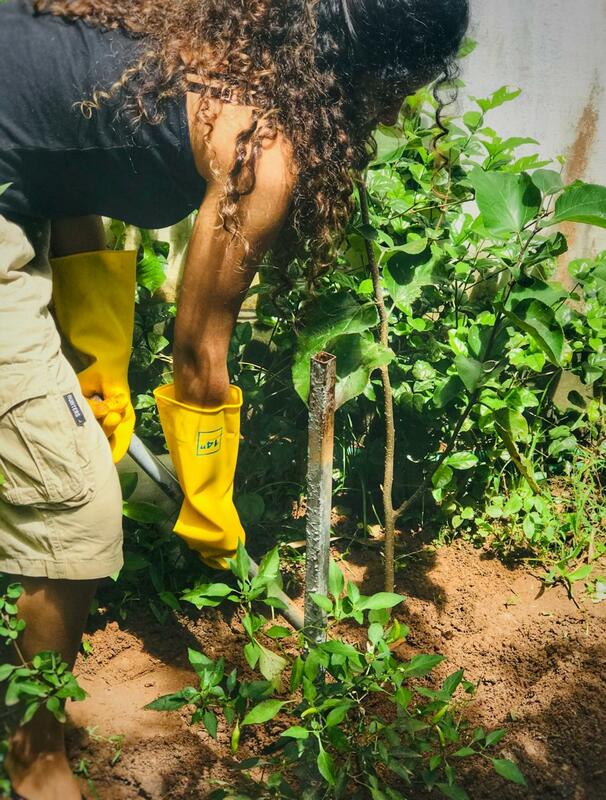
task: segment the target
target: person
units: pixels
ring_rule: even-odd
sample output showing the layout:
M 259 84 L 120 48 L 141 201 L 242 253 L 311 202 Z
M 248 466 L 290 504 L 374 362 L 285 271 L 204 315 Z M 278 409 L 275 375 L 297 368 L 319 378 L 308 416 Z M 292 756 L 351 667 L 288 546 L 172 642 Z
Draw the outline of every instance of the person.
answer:
M 174 384 L 158 400 L 173 459 L 180 461 L 179 431 L 191 424 L 199 457 L 238 437 L 233 417 L 242 400 L 229 382 L 226 363 L 229 340 L 241 304 L 261 258 L 270 249 L 279 265 L 301 252 L 313 268 L 327 264 L 351 213 L 354 177 L 373 157 L 372 133 L 379 123 L 394 125 L 405 97 L 425 84 L 450 80 L 456 68 L 456 55 L 468 24 L 468 0 L 251 0 L 247 4 L 218 0 L 6 0 L 0 7 L 0 310 L 0 549 L 0 570 L 25 587 L 18 608 L 27 624 L 19 646 L 27 659 L 42 650 L 58 650 L 71 667 L 75 661 L 96 581 L 121 569 L 121 496 L 114 462 L 125 452 L 134 422 L 126 378 L 134 298 L 134 255 L 106 250 L 102 216 L 149 228 L 165 227 L 197 211 L 179 294 L 174 341 Z M 71 800 L 81 796 L 65 754 L 63 726 L 43 709 L 14 735 L 7 764 L 16 793 L 31 800 Z M 213 496 L 214 471 L 196 487 L 185 486 L 184 537 L 211 563 L 221 566 L 221 555 L 233 553 L 238 525 L 230 506 L 237 442 L 220 465 L 221 484 Z M 216 421 L 219 413 L 226 432 L 202 439 Z M 225 495 L 228 524 L 212 516 Z M 197 529 L 218 535 L 213 547 Z M 188 462 L 184 455 L 179 478 L 186 482 Z

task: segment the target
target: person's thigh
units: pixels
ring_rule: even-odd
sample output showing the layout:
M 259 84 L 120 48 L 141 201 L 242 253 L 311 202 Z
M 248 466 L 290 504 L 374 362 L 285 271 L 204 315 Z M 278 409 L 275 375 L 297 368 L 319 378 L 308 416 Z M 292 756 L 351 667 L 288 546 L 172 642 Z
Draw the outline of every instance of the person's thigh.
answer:
M 121 492 L 109 445 L 80 390 L 77 376 L 60 349 L 58 332 L 48 309 L 51 293 L 51 272 L 45 252 L 44 232 L 39 230 L 40 248 L 35 255 L 21 229 L 0 217 L 0 317 L 2 324 L 0 355 L 0 571 L 28 576 L 88 580 L 104 577 L 118 571 L 122 564 Z

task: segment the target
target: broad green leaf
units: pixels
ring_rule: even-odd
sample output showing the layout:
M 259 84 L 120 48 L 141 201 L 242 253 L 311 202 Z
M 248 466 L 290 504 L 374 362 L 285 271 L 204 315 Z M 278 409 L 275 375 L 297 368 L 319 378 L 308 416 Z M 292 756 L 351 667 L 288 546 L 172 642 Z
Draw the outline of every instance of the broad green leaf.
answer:
M 119 478 L 123 500 L 128 500 L 135 490 L 138 483 L 138 473 L 134 472 L 119 472 Z
M 476 192 L 476 201 L 481 214 L 482 221 L 486 230 L 496 236 L 508 237 L 513 233 L 519 233 L 538 213 L 541 203 L 541 194 L 526 173 L 516 174 L 493 172 L 487 172 L 476 166 L 470 173 L 468 177 Z
M 423 677 L 429 673 L 439 664 L 444 660 L 444 656 L 436 654 L 420 654 L 415 656 L 414 656 L 404 668 L 407 675 L 411 677 Z
M 310 596 L 313 602 L 320 608 L 328 613 L 332 612 L 333 604 L 329 597 L 316 593 L 312 593 Z
M 328 343 L 341 335 L 362 333 L 377 326 L 378 314 L 374 303 L 370 302 L 360 304 L 354 295 L 342 291 L 337 293 L 320 296 L 308 312 L 305 327 L 298 333 L 297 350 L 294 357 L 292 371 L 293 383 L 298 394 L 306 403 L 309 392 L 309 375 L 311 358 L 317 353 L 326 349 Z
M 276 688 L 280 689 L 281 678 L 281 674 L 289 663 L 283 657 L 259 644 L 260 651 L 259 660 L 259 670 L 265 679 L 272 682 Z
M 265 503 L 262 496 L 257 493 L 245 493 L 235 497 L 235 504 L 239 514 L 243 521 L 243 524 L 252 524 L 261 520 L 265 512 Z
M 562 179 L 561 174 L 553 170 L 539 169 L 531 173 L 531 180 L 544 195 L 549 195 L 554 194 L 562 190 L 564 186 Z
M 281 733 L 280 735 L 283 736 L 296 739 L 307 739 L 309 736 L 309 731 L 301 726 L 292 726 Z
M 377 144 L 377 151 L 374 159 L 371 165 L 378 165 L 388 163 L 398 159 L 406 146 L 406 138 L 395 129 L 381 126 L 372 134 Z
M 588 224 L 600 227 L 606 227 L 606 186 L 595 184 L 590 184 L 577 181 L 565 189 L 556 202 L 554 215 L 543 223 L 543 226 L 558 224 L 562 222 L 569 221 Z
M 540 300 L 525 300 L 514 305 L 512 310 L 506 310 L 507 317 L 519 328 L 530 335 L 551 363 L 560 367 L 564 344 L 564 335 L 561 327 L 555 317 L 554 311 Z
M 388 364 L 394 359 L 394 354 L 391 349 L 382 345 L 374 340 L 372 334 L 354 334 L 341 336 L 327 344 L 327 348 L 336 358 L 336 367 L 337 377 L 335 391 L 335 404 L 337 408 L 363 393 L 367 387 L 372 373 L 376 369 Z
M 450 785 L 443 783 L 438 783 L 437 787 L 443 795 L 451 800 L 469 800 L 469 796 L 463 788 L 455 784 Z
M 163 284 L 166 278 L 167 261 L 164 256 L 156 254 L 152 246 L 145 245 L 143 249 L 143 256 L 137 265 L 137 282 L 153 293 Z
M 334 762 L 332 756 L 322 748 L 321 748 L 317 758 L 317 766 L 321 775 L 327 782 L 331 786 L 335 784 L 336 780 L 334 769 Z
M 458 375 L 468 391 L 471 393 L 479 386 L 484 375 L 482 365 L 478 360 L 462 355 L 457 355 L 454 362 Z
M 451 376 L 437 386 L 432 399 L 435 405 L 439 409 L 443 408 L 455 399 L 460 398 L 465 396 L 465 387 L 459 376 Z
M 520 785 L 526 785 L 526 781 L 518 766 L 513 762 L 508 759 L 492 759 L 492 763 L 494 768 L 497 773 L 511 782 Z
M 420 297 L 424 286 L 438 285 L 446 279 L 443 266 L 444 262 L 444 256 L 441 252 L 436 250 L 428 260 L 425 254 L 412 255 L 404 252 L 397 252 L 389 258 L 387 265 L 383 271 L 383 283 L 385 289 L 399 309 L 411 315 L 411 306 Z
M 357 608 L 361 610 L 392 608 L 393 607 L 404 601 L 404 597 L 401 595 L 389 592 L 380 592 L 371 596 L 364 598 L 357 604 Z
M 568 574 L 567 577 L 568 581 L 571 583 L 587 579 L 591 573 L 593 569 L 593 564 L 585 564 L 573 572 Z
M 204 654 L 191 648 L 188 648 L 188 658 L 189 662 L 196 672 L 198 673 L 208 668 L 213 666 L 215 662 Z
M 141 501 L 123 501 L 123 515 L 132 520 L 144 524 L 156 524 L 164 522 L 167 518 L 167 512 L 150 503 Z
M 262 724 L 274 718 L 280 711 L 286 702 L 273 699 L 269 699 L 258 704 L 247 713 L 243 719 L 241 725 Z
M 462 451 L 460 452 L 451 454 L 447 458 L 444 463 L 450 467 L 457 470 L 467 470 L 477 466 L 479 460 L 476 455 L 468 451 Z
M 346 701 L 333 708 L 326 717 L 326 726 L 330 728 L 340 725 L 346 717 L 348 711 L 353 705 L 353 701 Z
M 534 277 L 529 283 L 522 284 L 516 283 L 509 294 L 505 307 L 510 310 L 525 300 L 537 300 L 550 307 L 558 304 L 569 296 L 569 292 L 565 290 L 561 284 L 555 283 L 547 283 Z
M 453 477 L 453 472 L 450 466 L 444 463 L 442 463 L 432 475 L 432 484 L 435 489 L 442 489 L 449 485 Z
M 286 627 L 277 625 L 273 625 L 265 631 L 265 634 L 271 638 L 278 639 L 287 637 L 291 635 L 292 631 Z
M 9 183 L 5 183 L 0 185 L 0 195 L 1 195 L 13 184 Z

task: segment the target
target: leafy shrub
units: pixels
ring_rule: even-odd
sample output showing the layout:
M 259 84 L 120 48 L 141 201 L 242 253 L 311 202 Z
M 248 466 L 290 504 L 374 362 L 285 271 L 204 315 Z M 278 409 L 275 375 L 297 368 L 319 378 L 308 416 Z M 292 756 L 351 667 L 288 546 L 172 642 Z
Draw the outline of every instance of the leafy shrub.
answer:
M 163 712 L 192 707 L 191 724 L 202 724 L 214 739 L 220 727 L 230 736 L 232 753 L 237 754 L 242 731 L 250 726 L 281 722 L 282 730 L 261 755 L 241 761 L 236 768 L 243 774 L 237 790 L 225 784 L 210 795 L 215 800 L 230 798 L 338 798 L 404 800 L 406 790 L 437 789 L 444 797 L 465 800 L 467 793 L 457 782 L 456 766 L 464 757 L 488 757 L 499 775 L 523 785 L 524 779 L 515 763 L 489 754 L 507 731 L 469 730 L 462 713 L 466 697 L 473 695 L 475 687 L 464 679 L 463 669 L 454 672 L 435 688 L 418 683 L 443 660 L 443 656 L 419 654 L 407 661 L 397 660 L 391 648 L 407 636 L 407 627 L 391 617 L 390 610 L 402 602 L 402 595 L 384 592 L 364 597 L 353 583 L 346 583 L 336 563 L 330 562 L 329 596 L 314 594 L 313 599 L 326 614 L 328 624 L 356 623 L 366 629 L 363 643 L 348 643 L 353 631 L 303 650 L 302 633 L 297 638 L 298 655 L 292 657 L 283 645 L 294 634 L 253 610 L 253 601 L 274 609 L 284 605 L 272 592 L 281 585 L 277 547 L 265 555 L 257 576 L 250 579 L 248 555 L 241 544 L 230 566 L 238 586 L 221 583 L 201 584 L 181 597 L 199 608 L 218 605 L 225 599 L 243 606 L 242 626 L 249 640 L 243 651 L 251 669 L 260 671 L 265 680 L 241 678 L 236 668 L 227 672 L 224 658 L 215 660 L 190 648 L 189 660 L 198 677 L 198 684 L 159 698 L 146 707 Z M 282 675 L 286 671 L 290 673 L 288 697 L 283 695 Z M 281 643 L 279 654 L 272 648 Z

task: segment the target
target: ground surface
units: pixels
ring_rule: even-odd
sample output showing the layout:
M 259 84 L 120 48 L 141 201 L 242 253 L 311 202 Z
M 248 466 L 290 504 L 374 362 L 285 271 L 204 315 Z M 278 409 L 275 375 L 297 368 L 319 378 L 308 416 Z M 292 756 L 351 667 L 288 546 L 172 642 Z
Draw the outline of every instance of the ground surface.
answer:
M 443 675 L 464 666 L 468 679 L 479 683 L 478 694 L 468 712 L 474 723 L 490 728 L 507 727 L 510 731 L 495 754 L 518 761 L 529 781 L 528 791 L 511 785 L 487 771 L 471 771 L 465 783 L 473 800 L 552 800 L 606 800 L 606 604 L 572 603 L 560 587 L 543 591 L 537 579 L 522 569 L 511 570 L 482 551 L 459 542 L 445 549 L 422 551 L 398 577 L 398 588 L 408 599 L 399 616 L 412 630 L 400 654 L 406 658 L 418 652 L 440 652 L 448 658 L 441 668 Z M 185 658 L 188 645 L 214 656 L 225 655 L 229 665 L 242 665 L 241 646 L 244 641 L 236 619 L 211 608 L 190 618 L 172 619 L 160 627 L 147 612 L 133 610 L 124 623 L 110 622 L 89 635 L 94 651 L 76 666 L 82 684 L 91 698 L 70 708 L 69 749 L 75 764 L 84 759 L 100 800 L 161 800 L 202 800 L 213 789 L 208 780 L 228 777 L 229 749 L 224 735 L 216 743 L 200 729 L 189 728 L 184 715 L 145 711 L 141 708 L 155 697 L 194 683 Z M 353 550 L 343 564 L 347 577 L 358 583 L 365 595 L 381 589 L 381 565 L 374 553 Z M 114 766 L 111 762 L 117 747 L 105 737 L 124 735 L 122 755 Z M 242 755 L 251 754 L 258 743 L 243 736 Z

